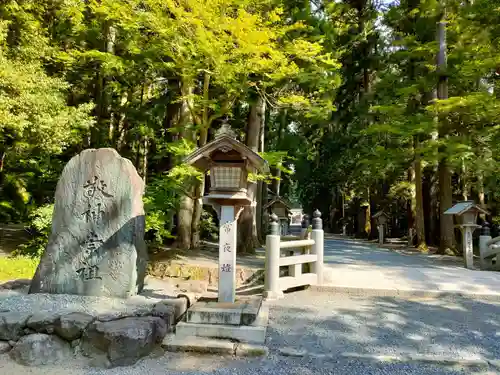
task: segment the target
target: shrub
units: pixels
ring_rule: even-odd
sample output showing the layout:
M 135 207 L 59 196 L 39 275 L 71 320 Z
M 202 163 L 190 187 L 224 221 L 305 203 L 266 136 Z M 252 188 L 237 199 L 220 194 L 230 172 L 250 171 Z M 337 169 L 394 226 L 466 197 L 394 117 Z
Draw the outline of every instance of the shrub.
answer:
M 214 219 L 215 212 L 214 214 L 213 210 L 205 210 L 205 206 L 203 211 L 202 211 L 200 223 L 200 234 L 201 238 L 206 240 L 213 241 L 218 241 L 218 227 Z
M 12 255 L 19 255 L 33 257 L 40 257 L 45 249 L 51 230 L 52 216 L 54 208 L 54 204 L 48 204 L 39 207 L 32 212 L 29 216 L 30 224 L 27 230 L 30 232 L 31 238 L 27 243 L 20 246 Z

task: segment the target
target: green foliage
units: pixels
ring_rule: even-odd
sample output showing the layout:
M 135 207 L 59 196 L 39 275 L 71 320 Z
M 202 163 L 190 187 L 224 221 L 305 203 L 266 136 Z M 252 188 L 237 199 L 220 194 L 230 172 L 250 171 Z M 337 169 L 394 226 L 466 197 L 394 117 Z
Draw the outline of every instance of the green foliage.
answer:
M 45 249 L 51 232 L 52 218 L 54 208 L 54 204 L 48 204 L 35 209 L 29 216 L 30 221 L 29 228 L 31 237 L 28 243 L 20 245 L 18 249 L 14 252 L 14 256 L 27 256 L 37 258 L 41 256 Z
M 214 217 L 214 213 L 204 209 L 201 215 L 200 228 L 200 237 L 209 241 L 218 241 L 219 228 L 215 222 Z

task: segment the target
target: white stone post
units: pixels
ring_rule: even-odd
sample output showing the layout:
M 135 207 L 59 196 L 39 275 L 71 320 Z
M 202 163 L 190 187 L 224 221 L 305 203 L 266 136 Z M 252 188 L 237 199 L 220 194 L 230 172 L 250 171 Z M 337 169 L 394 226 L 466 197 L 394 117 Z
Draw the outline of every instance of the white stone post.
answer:
M 465 267 L 469 269 L 474 269 L 473 260 L 473 238 L 472 240 L 473 227 L 468 225 L 461 226 L 463 241 L 463 255 L 464 259 Z
M 378 231 L 379 241 L 379 245 L 383 245 L 384 243 L 384 225 L 378 225 Z
M 266 237 L 266 245 L 265 250 L 266 254 L 265 263 L 265 283 L 263 297 L 266 299 L 278 299 L 283 297 L 283 292 L 279 287 L 280 268 L 279 264 L 281 252 L 280 247 L 280 241 L 278 217 L 273 213 L 270 217 L 270 233 Z
M 314 263 L 312 263 L 312 273 L 317 274 L 317 284 L 320 285 L 323 283 L 324 253 L 324 233 L 322 223 L 321 214 L 319 210 L 315 210 L 313 214 L 312 227 L 312 238 L 315 242 L 312 248 L 312 254 L 317 255 L 317 261 Z
M 219 272 L 218 301 L 234 303 L 236 294 L 235 288 L 236 264 L 237 225 L 235 218 L 235 206 L 221 206 L 219 237 Z
M 481 228 L 481 233 L 479 239 L 480 262 L 481 270 L 487 270 L 493 268 L 492 258 L 484 259 L 485 256 L 490 253 L 489 248 L 487 244 L 492 238 L 490 232 L 489 224 L 486 221 Z

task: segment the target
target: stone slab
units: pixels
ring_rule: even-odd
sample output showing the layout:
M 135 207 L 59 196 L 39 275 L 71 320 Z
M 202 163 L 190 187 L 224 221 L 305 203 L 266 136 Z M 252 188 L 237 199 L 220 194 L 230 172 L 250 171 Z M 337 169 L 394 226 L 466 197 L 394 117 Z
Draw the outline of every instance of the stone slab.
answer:
M 224 354 L 233 355 L 235 352 L 236 344 L 227 340 L 216 339 L 210 338 L 190 336 L 169 335 L 165 337 L 162 343 L 162 347 L 166 350 L 172 352 L 194 352 L 208 354 Z
M 262 297 L 256 296 L 250 297 L 238 297 L 235 302 L 218 302 L 211 299 L 206 299 L 198 302 L 189 309 L 186 315 L 186 321 L 190 323 L 203 324 L 248 325 L 252 324 L 256 319 L 262 303 Z
M 245 306 L 242 311 L 241 324 L 245 325 L 249 325 L 253 323 L 257 318 L 262 305 L 262 297 L 258 296 L 259 297 L 248 298 Z
M 186 322 L 181 322 L 176 325 L 176 334 L 180 337 L 187 337 L 191 336 L 217 338 L 218 339 L 230 339 L 247 343 L 258 343 L 260 344 L 265 342 L 267 327 L 269 310 L 268 306 L 262 306 L 260 310 L 257 318 L 251 325 L 243 326 L 229 325 L 201 324 Z
M 207 309 L 195 309 L 197 310 L 189 309 L 187 313 L 186 321 L 190 323 L 200 324 L 233 325 L 241 325 L 242 308 L 220 308 L 212 307 Z

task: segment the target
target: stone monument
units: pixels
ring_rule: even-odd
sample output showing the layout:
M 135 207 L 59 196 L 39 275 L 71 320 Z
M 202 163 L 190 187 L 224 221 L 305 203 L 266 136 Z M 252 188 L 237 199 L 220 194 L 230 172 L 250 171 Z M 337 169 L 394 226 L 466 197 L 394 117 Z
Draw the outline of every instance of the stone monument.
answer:
M 144 212 L 142 198 L 144 191 L 144 183 L 131 162 L 127 159 L 121 157 L 113 148 L 88 149 L 71 159 L 65 167 L 56 189 L 51 235 L 47 245 L 30 286 L 30 293 L 76 294 L 81 295 L 104 296 L 125 298 L 138 293 L 142 290 L 147 262 L 147 252 L 144 240 Z

